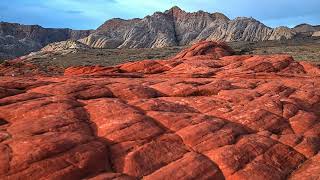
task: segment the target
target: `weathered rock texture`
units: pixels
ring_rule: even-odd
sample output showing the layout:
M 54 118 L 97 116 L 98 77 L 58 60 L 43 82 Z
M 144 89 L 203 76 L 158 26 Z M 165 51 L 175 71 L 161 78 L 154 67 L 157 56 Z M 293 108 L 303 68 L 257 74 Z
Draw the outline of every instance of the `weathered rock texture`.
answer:
M 0 59 L 11 59 L 18 56 L 21 56 L 40 49 L 50 43 L 55 42 L 64 41 L 69 39 L 76 40 L 87 36 L 93 31 L 87 30 L 78 30 L 64 29 L 44 28 L 40 26 L 36 25 L 23 25 L 12 23 L 0 22 Z
M 265 56 L 228 56 L 233 52 L 223 44 L 208 42 L 202 42 L 181 53 L 172 59 L 159 61 L 149 60 L 124 64 L 112 67 L 75 67 L 67 69 L 63 77 L 0 77 L 0 179 L 7 179 L 153 179 L 285 179 L 318 179 L 320 175 L 319 153 L 320 143 L 320 69 L 312 64 L 295 62 L 290 56 L 281 55 Z
M 84 49 L 89 48 L 89 47 L 77 41 L 67 40 L 69 41 L 65 41 L 57 42 L 49 44 L 40 50 L 43 52 L 58 52 L 73 49 Z
M 292 29 L 296 32 L 299 33 L 306 33 L 310 35 L 314 32 L 316 31 L 320 31 L 320 27 L 319 25 L 315 26 L 308 24 L 301 24 L 296 26 Z
M 232 20 L 220 13 L 209 13 L 202 11 L 191 13 L 185 12 L 178 7 L 174 7 L 164 12 L 157 12 L 142 19 L 137 19 L 126 20 L 115 18 L 107 21 L 95 30 L 81 30 L 61 29 L 45 28 L 35 25 L 32 26 L 1 22 L 0 25 L 0 60 L 11 59 L 37 51 L 43 47 L 50 43 L 68 40 L 77 40 L 89 46 L 96 48 L 151 48 L 172 46 L 185 45 L 189 45 L 204 40 L 227 41 L 254 41 L 277 40 L 290 39 L 298 37 L 310 37 L 316 31 L 320 31 L 320 26 L 314 26 L 307 24 L 301 24 L 291 29 L 287 27 L 270 28 L 253 18 L 239 17 Z
M 315 37 L 320 37 L 320 31 L 315 31 L 317 32 L 314 32 L 312 36 Z
M 273 29 L 252 18 L 247 18 L 243 17 L 232 20 L 220 13 L 209 13 L 201 11 L 190 13 L 184 11 L 177 7 L 173 7 L 173 8 L 164 12 L 157 12 L 154 14 L 141 19 L 134 19 L 130 20 L 114 19 L 107 21 L 101 26 L 94 33 L 80 41 L 92 47 L 101 48 L 146 48 L 161 47 L 179 45 L 188 45 L 203 40 L 236 41 L 258 41 L 271 40 L 290 39 L 294 37 L 296 32 L 289 28 L 285 27 L 281 27 Z
M 25 62 L 29 60 L 36 59 L 47 58 L 51 56 L 61 56 L 66 55 L 72 53 L 76 53 L 80 50 L 83 50 L 91 48 L 90 47 L 77 41 L 72 40 L 68 40 L 66 41 L 62 41 L 49 44 L 44 47 L 38 51 L 34 52 L 31 52 L 30 54 L 23 56 L 20 57 L 13 60 L 6 61 L 6 65 L 14 63 L 13 64 L 18 60 L 20 63 Z

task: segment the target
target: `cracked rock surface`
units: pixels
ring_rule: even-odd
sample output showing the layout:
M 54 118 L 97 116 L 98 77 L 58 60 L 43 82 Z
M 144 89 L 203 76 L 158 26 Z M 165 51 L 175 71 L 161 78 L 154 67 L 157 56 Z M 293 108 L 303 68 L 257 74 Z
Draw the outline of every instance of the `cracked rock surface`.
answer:
M 261 56 L 230 56 L 233 51 L 222 43 L 202 42 L 168 60 L 147 60 L 110 67 L 73 67 L 66 70 L 64 76 L 0 77 L 0 179 L 88 179 L 92 180 L 171 179 L 318 179 L 320 175 L 319 150 L 320 146 L 320 71 L 318 67 L 304 62 L 298 63 L 289 56 L 283 55 Z

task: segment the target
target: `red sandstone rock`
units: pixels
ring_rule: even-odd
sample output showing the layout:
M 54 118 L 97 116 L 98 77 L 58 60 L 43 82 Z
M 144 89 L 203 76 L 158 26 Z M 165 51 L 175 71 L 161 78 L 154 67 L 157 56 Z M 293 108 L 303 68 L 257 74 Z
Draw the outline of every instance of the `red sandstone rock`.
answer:
M 104 71 L 108 71 L 112 72 L 113 67 L 107 68 L 109 67 L 95 66 L 86 66 L 82 67 L 71 67 L 66 69 L 64 73 L 64 75 L 68 76 L 69 75 L 78 75 L 89 74 L 93 74 L 97 72 Z
M 183 52 L 173 59 L 161 61 L 145 61 L 129 63 L 112 67 L 75 67 L 67 69 L 64 76 L 50 77 L 16 77 L 6 76 L 0 77 L 0 179 L 90 179 L 94 180 L 111 179 L 255 179 L 316 179 L 320 177 L 319 151 L 320 145 L 320 72 L 318 67 L 305 63 L 297 63 L 289 56 L 280 55 L 266 56 L 226 56 L 233 52 L 223 44 L 210 42 L 202 42 Z
M 195 56 L 205 55 L 210 57 L 211 58 L 220 58 L 224 56 L 232 55 L 233 54 L 233 50 L 228 46 L 224 43 L 220 42 L 221 43 L 216 42 L 212 42 L 202 41 L 204 42 L 197 43 L 190 48 L 183 51 L 179 53 L 175 56 L 175 59 L 189 58 Z
M 177 179 L 224 179 L 223 175 L 217 166 L 207 158 L 205 156 L 192 152 L 185 154 L 182 158 L 151 174 L 145 177 L 144 179 L 149 180 L 159 180 L 172 179 L 173 177 Z

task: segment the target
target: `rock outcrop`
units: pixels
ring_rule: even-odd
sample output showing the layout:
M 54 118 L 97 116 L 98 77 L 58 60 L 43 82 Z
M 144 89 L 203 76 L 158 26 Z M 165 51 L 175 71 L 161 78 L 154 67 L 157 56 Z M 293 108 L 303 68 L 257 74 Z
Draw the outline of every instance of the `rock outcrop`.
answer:
M 0 59 L 10 59 L 27 54 L 31 52 L 40 50 L 40 49 L 48 44 L 55 42 L 64 41 L 69 39 L 73 40 L 77 40 L 81 38 L 87 37 L 87 36 L 94 31 L 86 30 L 78 30 L 64 29 L 44 28 L 40 26 L 36 25 L 24 25 L 13 23 L 0 22 Z
M 296 26 L 292 29 L 296 32 L 299 33 L 305 33 L 310 35 L 311 34 L 316 31 L 320 31 L 320 26 L 318 25 L 319 26 L 315 26 L 308 24 L 301 24 Z
M 0 78 L 0 179 L 9 179 L 173 179 L 318 179 L 320 175 L 319 151 L 320 147 L 320 68 L 304 62 L 295 62 L 292 57 L 284 55 L 259 55 L 229 56 L 233 52 L 222 43 L 202 42 L 168 60 L 147 60 L 108 67 L 73 67 L 66 70 L 64 76 L 45 77 L 41 76 L 25 77 L 16 77 L 4 76 Z
M 0 34 L 0 61 L 3 60 L 8 59 L 12 59 L 18 56 L 21 56 L 33 51 L 37 51 L 37 50 L 41 49 L 42 45 L 29 39 L 18 39 L 13 36 L 9 35 L 1 36 Z
M 289 28 L 281 27 L 273 29 L 252 18 L 247 18 L 243 17 L 232 20 L 220 13 L 209 13 L 201 11 L 190 13 L 184 11 L 177 7 L 174 7 L 164 12 L 157 12 L 150 16 L 140 19 L 125 20 L 119 19 L 114 19 L 107 21 L 89 36 L 80 40 L 83 43 L 96 48 L 146 48 L 161 47 L 179 45 L 187 45 L 204 40 L 233 41 L 258 41 L 271 40 L 290 39 L 294 37 L 296 33 Z
M 35 65 L 29 62 L 36 59 L 49 58 L 55 56 L 63 56 L 76 53 L 80 50 L 80 51 L 91 48 L 77 41 L 67 40 L 68 41 L 63 41 L 49 44 L 40 50 L 21 57 L 10 60 L 5 61 L 2 66 L 2 70 L 0 70 L 0 74 L 9 75 L 22 75 L 26 76 L 39 74 L 46 75 L 55 75 L 63 73 L 63 69 L 58 67 L 58 65 L 54 65 L 47 67 L 40 68 L 41 64 Z M 54 58 L 51 59 L 54 60 Z
M 89 47 L 77 41 L 67 40 L 69 41 L 65 41 L 57 42 L 49 44 L 40 50 L 43 52 L 56 52 L 68 50 L 82 49 L 86 49 L 89 48 Z
M 320 37 L 320 31 L 315 31 L 317 32 L 314 32 L 312 36 L 315 37 Z
M 268 40 L 283 40 L 290 39 L 296 35 L 297 33 L 293 30 L 289 29 L 291 28 L 285 27 L 281 26 L 283 27 L 278 27 L 274 29 L 271 35 Z

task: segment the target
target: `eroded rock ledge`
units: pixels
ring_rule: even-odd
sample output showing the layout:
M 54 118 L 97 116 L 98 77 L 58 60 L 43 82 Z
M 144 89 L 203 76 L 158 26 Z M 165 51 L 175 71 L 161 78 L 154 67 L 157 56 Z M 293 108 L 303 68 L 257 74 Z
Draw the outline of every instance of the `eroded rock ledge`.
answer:
M 0 77 L 0 179 L 173 179 L 298 179 L 319 178 L 320 174 L 319 154 L 320 140 L 320 69 L 312 64 L 295 62 L 292 57 L 283 55 L 263 56 L 230 56 L 233 51 L 223 44 L 211 42 L 202 42 L 179 54 L 172 59 L 159 61 L 149 60 L 124 64 L 112 67 L 75 67 L 67 69 L 64 76 Z

